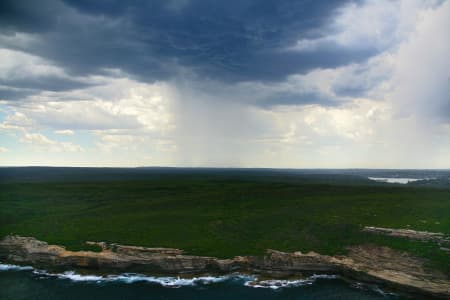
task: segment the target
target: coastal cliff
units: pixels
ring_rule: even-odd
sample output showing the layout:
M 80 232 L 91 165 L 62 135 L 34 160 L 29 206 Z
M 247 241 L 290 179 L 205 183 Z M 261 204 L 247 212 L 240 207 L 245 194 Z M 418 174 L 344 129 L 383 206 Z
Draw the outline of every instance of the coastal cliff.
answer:
M 361 281 L 378 283 L 396 289 L 439 298 L 450 299 L 450 278 L 446 275 L 434 270 L 427 269 L 421 259 L 386 247 L 367 245 L 349 247 L 347 256 L 327 256 L 312 252 L 306 253 L 297 252 L 289 253 L 269 249 L 263 257 L 249 256 L 238 256 L 231 259 L 221 259 L 213 257 L 185 255 L 182 250 L 169 248 L 151 248 L 92 242 L 87 243 L 97 245 L 101 248 L 101 252 L 81 251 L 70 251 L 61 246 L 49 244 L 31 237 L 7 236 L 0 243 L 0 261 L 21 264 L 31 264 L 37 267 L 68 269 L 75 268 L 94 270 L 101 272 L 139 272 L 149 274 L 197 275 L 206 274 L 227 274 L 236 272 L 258 274 L 271 278 L 293 276 L 300 276 L 306 273 L 324 273 L 340 275 L 345 278 Z

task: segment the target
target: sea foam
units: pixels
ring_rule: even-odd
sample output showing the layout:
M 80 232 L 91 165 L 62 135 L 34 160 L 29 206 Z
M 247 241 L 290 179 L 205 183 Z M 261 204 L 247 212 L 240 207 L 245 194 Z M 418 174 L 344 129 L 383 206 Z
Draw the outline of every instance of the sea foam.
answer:
M 18 271 L 33 270 L 33 267 L 29 266 L 21 266 L 17 265 L 5 264 L 0 263 L 0 271 Z
M 374 284 L 370 284 L 358 282 L 353 282 L 355 283 L 350 284 L 350 287 L 366 291 L 370 291 L 381 295 L 384 297 L 389 297 L 394 296 L 394 297 L 398 296 L 398 295 L 392 292 L 388 292 L 381 289 L 378 285 Z
M 55 277 L 59 279 L 67 279 L 72 281 L 85 282 L 105 283 L 110 282 L 120 282 L 128 284 L 139 282 L 145 282 L 162 286 L 176 288 L 186 286 L 193 286 L 206 285 L 228 281 L 246 281 L 254 279 L 250 276 L 239 275 L 217 276 L 207 276 L 187 278 L 175 277 L 163 277 L 147 276 L 142 274 L 128 273 L 117 275 L 100 276 L 94 275 L 84 275 L 78 274 L 73 271 L 68 271 L 61 273 L 51 273 L 41 270 L 34 270 L 33 273 L 43 276 L 51 277 Z
M 42 278 L 54 278 L 66 280 L 70 280 L 76 282 L 92 282 L 96 283 L 109 282 L 121 282 L 129 284 L 137 282 L 146 282 L 160 285 L 166 287 L 173 287 L 192 286 L 213 284 L 227 281 L 244 282 L 255 280 L 256 276 L 236 274 L 220 276 L 204 276 L 188 278 L 176 277 L 163 277 L 147 276 L 142 274 L 132 273 L 125 273 L 118 275 L 108 275 L 104 276 L 98 275 L 88 275 L 76 273 L 75 271 L 67 271 L 60 273 L 53 273 L 46 270 L 36 269 L 30 266 L 21 266 L 9 264 L 4 264 L 0 263 L 0 271 L 32 271 L 32 273 L 41 277 Z
M 297 287 L 313 284 L 317 279 L 337 279 L 338 275 L 316 274 L 304 279 L 280 280 L 258 280 L 257 275 L 250 275 L 236 274 L 220 276 L 204 276 L 188 278 L 176 277 L 163 277 L 147 276 L 142 274 L 132 273 L 125 273 L 117 275 L 108 275 L 104 276 L 98 275 L 88 275 L 76 273 L 75 271 L 68 271 L 60 273 L 54 273 L 44 270 L 34 268 L 30 266 L 22 266 L 0 263 L 0 271 L 30 271 L 41 278 L 55 278 L 63 280 L 68 280 L 76 282 L 98 283 L 119 282 L 130 284 L 138 282 L 145 282 L 171 288 L 176 288 L 188 286 L 201 286 L 225 282 L 231 282 L 254 288 L 267 288 L 275 290 L 286 288 Z
M 337 279 L 338 277 L 337 275 L 321 274 L 315 274 L 311 276 L 304 279 L 282 280 L 258 280 L 248 281 L 243 284 L 246 286 L 256 288 L 267 288 L 271 289 L 276 290 L 284 288 L 297 287 L 311 285 L 318 279 Z

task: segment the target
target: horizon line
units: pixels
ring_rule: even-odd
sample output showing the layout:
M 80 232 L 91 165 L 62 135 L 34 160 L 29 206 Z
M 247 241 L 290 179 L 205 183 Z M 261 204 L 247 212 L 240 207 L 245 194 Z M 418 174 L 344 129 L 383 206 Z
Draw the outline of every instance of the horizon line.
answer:
M 158 169 L 156 168 L 165 169 L 223 169 L 250 170 L 254 169 L 267 170 L 402 170 L 410 171 L 417 170 L 429 170 L 446 171 L 450 171 L 450 168 L 402 168 L 382 167 L 378 168 L 364 167 L 334 168 L 322 167 L 304 167 L 306 168 L 298 167 L 289 168 L 283 167 L 247 167 L 225 166 L 63 166 L 41 165 L 18 165 L 4 166 L 0 165 L 0 168 L 66 168 L 107 169 L 138 169 L 149 168 Z

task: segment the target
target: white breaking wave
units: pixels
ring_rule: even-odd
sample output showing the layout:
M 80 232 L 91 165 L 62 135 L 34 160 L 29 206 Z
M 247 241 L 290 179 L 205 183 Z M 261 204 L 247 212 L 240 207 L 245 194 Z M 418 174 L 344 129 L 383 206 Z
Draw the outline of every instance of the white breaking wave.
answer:
M 245 282 L 245 286 L 256 288 L 267 288 L 275 290 L 283 288 L 296 287 L 302 286 L 309 285 L 313 284 L 317 279 L 337 279 L 338 277 L 337 275 L 319 274 L 315 274 L 305 279 L 285 280 L 267 280 L 257 281 L 259 280 L 249 281 Z
M 103 281 L 106 277 L 94 275 L 84 275 L 78 274 L 73 271 L 68 271 L 61 273 L 50 273 L 44 270 L 40 270 L 36 269 L 32 271 L 34 274 L 43 276 L 54 277 L 61 279 L 68 279 L 74 281 L 91 281 L 98 282 Z
M 300 279 L 298 280 L 271 280 L 255 281 L 251 281 L 245 282 L 245 286 L 256 288 L 268 288 L 276 290 L 279 289 L 283 288 L 296 287 L 302 286 L 309 285 L 313 284 L 314 280 L 306 279 Z
M 396 296 L 398 295 L 392 292 L 388 292 L 383 290 L 377 285 L 373 284 L 368 284 L 359 282 L 355 282 L 351 284 L 350 283 L 350 287 L 366 291 L 371 291 L 379 294 L 383 296 L 384 297 L 392 296 Z
M 131 273 L 127 273 L 116 275 L 101 276 L 97 275 L 84 275 L 76 273 L 73 271 L 68 271 L 61 273 L 52 273 L 42 270 L 34 270 L 33 273 L 40 275 L 62 279 L 68 279 L 73 281 L 96 282 L 110 282 L 119 281 L 125 283 L 146 282 L 158 284 L 168 287 L 193 286 L 196 285 L 217 283 L 232 279 L 234 277 L 239 278 L 244 276 L 237 275 L 221 276 L 216 277 L 210 276 L 188 278 L 174 277 L 160 277 L 148 276 L 140 274 Z
M 97 275 L 87 275 L 79 274 L 74 271 L 68 271 L 61 273 L 52 273 L 45 270 L 34 269 L 32 266 L 20 266 L 0 263 L 0 271 L 8 271 L 12 270 L 21 271 L 31 271 L 35 274 L 45 278 L 45 277 L 62 279 L 77 282 L 91 282 L 95 283 L 110 282 L 122 282 L 128 284 L 139 282 L 146 282 L 160 285 L 164 287 L 178 288 L 185 286 L 197 286 L 206 285 L 230 281 L 241 283 L 248 287 L 257 288 L 269 288 L 275 290 L 283 288 L 298 287 L 312 284 L 318 279 L 333 279 L 340 278 L 336 275 L 316 274 L 304 279 L 284 280 L 263 280 L 259 281 L 255 275 L 248 275 L 236 274 L 220 276 L 205 276 L 188 278 L 174 277 L 158 277 L 132 273 L 126 273 L 118 275 L 109 275 L 105 276 Z
M 0 263 L 0 271 L 6 271 L 11 270 L 18 271 L 29 270 L 33 270 L 33 267 L 29 266 L 21 266 L 8 264 L 4 264 Z
M 126 273 L 118 275 L 99 276 L 93 275 L 84 275 L 78 274 L 73 271 L 67 271 L 63 273 L 50 273 L 40 270 L 35 270 L 34 273 L 36 274 L 63 279 L 68 279 L 73 281 L 96 282 L 98 283 L 103 282 L 121 282 L 129 284 L 137 282 L 144 282 L 156 284 L 166 287 L 175 287 L 190 286 L 205 285 L 222 282 L 229 280 L 251 280 L 254 278 L 252 277 L 240 275 L 216 276 L 208 276 L 188 278 L 174 277 L 158 277 L 142 275 L 143 274 Z
M 205 285 L 229 281 L 240 281 L 245 282 L 255 280 L 254 276 L 236 274 L 221 276 L 205 276 L 188 278 L 174 277 L 158 277 L 132 273 L 126 273 L 118 275 L 109 275 L 105 276 L 97 275 L 89 275 L 79 274 L 74 271 L 66 271 L 62 273 L 52 273 L 45 270 L 35 269 L 33 267 L 29 266 L 24 267 L 20 266 L 0 263 L 0 271 L 10 271 L 14 270 L 19 271 L 32 271 L 33 273 L 42 277 L 50 277 L 78 282 L 92 282 L 96 283 L 109 282 L 121 282 L 129 284 L 137 282 L 146 282 L 160 285 L 166 287 L 175 287 Z
M 143 282 L 147 282 L 152 283 L 159 284 L 166 287 L 175 287 L 188 286 L 205 285 L 223 282 L 231 280 L 251 280 L 254 278 L 247 276 L 241 275 L 213 276 L 208 276 L 188 278 L 172 277 L 156 277 L 148 276 L 137 274 L 123 274 L 116 276 L 110 276 L 107 278 L 115 280 L 119 280 L 126 283 Z

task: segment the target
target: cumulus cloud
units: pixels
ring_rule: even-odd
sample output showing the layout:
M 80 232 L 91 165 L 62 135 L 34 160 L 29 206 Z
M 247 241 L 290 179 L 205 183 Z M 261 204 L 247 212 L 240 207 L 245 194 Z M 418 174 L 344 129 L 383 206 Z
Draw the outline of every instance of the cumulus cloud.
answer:
M 22 142 L 29 144 L 40 151 L 59 152 L 82 152 L 85 150 L 80 146 L 70 142 L 61 142 L 50 139 L 44 135 L 40 133 L 28 133 L 26 131 L 21 139 Z
M 74 131 L 69 129 L 65 129 L 67 130 L 55 130 L 54 133 L 61 135 L 68 135 L 66 136 L 74 135 Z
M 60 67 L 56 66 L 49 62 L 37 56 L 31 55 L 23 52 L 0 48 L 0 60 L 2 63 L 0 66 L 0 99 L 7 100 L 17 100 L 25 98 L 25 96 L 44 91 L 61 91 L 74 89 L 89 86 L 91 83 L 79 78 L 74 78 L 70 76 Z
M 83 130 L 132 129 L 137 130 L 143 128 L 150 130 L 158 130 L 163 127 L 170 127 L 170 117 L 167 107 L 166 96 L 169 92 L 167 87 L 162 84 L 145 84 L 126 79 L 111 79 L 108 83 L 98 87 L 68 92 L 54 93 L 42 93 L 29 97 L 26 102 L 16 107 L 20 116 L 25 116 L 37 124 L 58 130 L 68 130 L 72 129 Z M 68 99 L 64 102 L 60 99 Z M 12 122 L 9 117 L 8 123 Z
M 16 112 L 7 115 L 6 117 L 0 125 L 0 130 L 5 131 L 23 131 L 29 128 L 31 128 L 35 126 L 35 122 L 31 119 L 21 112 L 17 111 L 14 111 Z
M 48 59 L 78 74 L 92 74 L 113 66 L 119 68 L 144 80 L 163 80 L 174 76 L 187 69 L 202 77 L 227 81 L 258 80 L 280 80 L 292 73 L 305 72 L 314 68 L 339 66 L 372 55 L 365 51 L 356 53 L 352 50 L 334 48 L 333 56 L 325 49 L 321 52 L 304 54 L 300 53 L 287 54 L 280 51 L 303 37 L 324 35 L 321 29 L 345 2 L 323 2 L 273 1 L 269 0 L 226 3 L 195 1 L 187 1 L 175 6 L 183 9 L 170 9 L 167 1 L 154 1 L 150 4 L 137 1 L 123 1 L 104 4 L 94 4 L 84 1 L 43 1 L 38 8 L 23 1 L 5 1 L 2 8 L 4 35 L 14 31 L 23 34 L 33 34 L 38 38 L 28 41 L 26 48 L 15 42 L 14 47 Z

